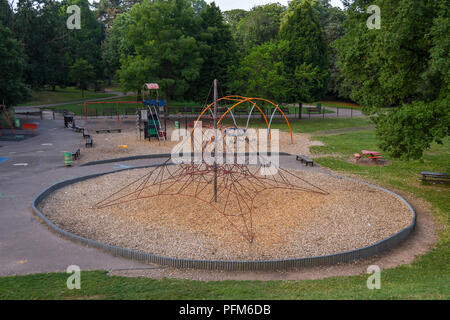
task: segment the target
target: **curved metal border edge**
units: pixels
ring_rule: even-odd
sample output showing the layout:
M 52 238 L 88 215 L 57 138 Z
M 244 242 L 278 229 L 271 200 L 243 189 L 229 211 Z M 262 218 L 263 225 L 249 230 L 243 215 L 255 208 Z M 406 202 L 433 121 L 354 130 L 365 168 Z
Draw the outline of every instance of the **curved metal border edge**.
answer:
M 67 231 L 59 227 L 50 220 L 37 208 L 42 201 L 49 195 L 55 191 L 69 185 L 105 175 L 124 171 L 154 167 L 155 165 L 151 166 L 137 167 L 90 175 L 73 179 L 58 183 L 50 187 L 37 196 L 34 200 L 32 206 L 34 213 L 40 217 L 50 229 L 63 236 L 73 241 L 78 242 L 84 245 L 102 250 L 114 255 L 142 262 L 150 263 L 177 268 L 235 271 L 244 271 L 285 270 L 309 267 L 334 265 L 340 263 L 346 263 L 373 256 L 381 252 L 394 247 L 406 239 L 413 231 L 416 225 L 416 213 L 413 207 L 401 196 L 387 189 L 360 180 L 333 175 L 335 178 L 349 180 L 355 182 L 364 184 L 376 189 L 386 192 L 394 196 L 405 204 L 411 211 L 413 215 L 412 223 L 407 227 L 395 234 L 374 244 L 362 248 L 339 253 L 322 256 L 277 260 L 253 261 L 232 261 L 179 259 L 155 255 L 130 249 L 122 248 L 104 243 L 77 235 Z

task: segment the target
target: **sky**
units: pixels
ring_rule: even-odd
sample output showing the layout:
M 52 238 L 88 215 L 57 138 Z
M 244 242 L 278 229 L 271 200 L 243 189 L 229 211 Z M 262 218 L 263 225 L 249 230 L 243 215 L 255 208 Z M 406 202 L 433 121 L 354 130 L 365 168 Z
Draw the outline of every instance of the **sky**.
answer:
M 278 2 L 283 5 L 287 5 L 288 0 L 214 0 L 216 4 L 219 6 L 222 11 L 227 11 L 233 9 L 242 9 L 249 10 L 253 7 L 257 5 L 263 5 L 269 3 L 274 3 Z M 343 8 L 342 2 L 339 0 L 331 0 L 330 3 L 334 6 Z M 213 0 L 206 0 L 206 2 L 211 3 Z

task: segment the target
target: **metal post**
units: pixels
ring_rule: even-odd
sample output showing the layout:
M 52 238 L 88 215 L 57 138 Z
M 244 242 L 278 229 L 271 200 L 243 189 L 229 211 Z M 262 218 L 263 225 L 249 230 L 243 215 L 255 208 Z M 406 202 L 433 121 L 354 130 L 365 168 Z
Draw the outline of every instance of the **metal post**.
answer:
M 217 122 L 217 109 L 218 91 L 218 87 L 217 89 L 218 84 L 218 80 L 216 78 L 214 81 L 214 135 L 215 133 L 214 140 L 214 202 L 218 203 L 217 202 L 217 152 Z

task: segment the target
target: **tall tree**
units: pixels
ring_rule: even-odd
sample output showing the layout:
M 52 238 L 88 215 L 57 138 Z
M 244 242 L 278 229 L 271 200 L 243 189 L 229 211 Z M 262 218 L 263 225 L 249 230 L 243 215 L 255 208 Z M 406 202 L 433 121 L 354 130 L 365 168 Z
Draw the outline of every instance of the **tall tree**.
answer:
M 93 66 L 89 64 L 87 60 L 81 59 L 77 59 L 71 67 L 70 66 L 69 77 L 81 88 L 82 94 L 82 98 L 84 98 L 84 90 L 86 90 L 88 86 L 95 78 L 95 74 Z
M 289 43 L 284 61 L 286 66 L 289 86 L 289 91 L 287 96 L 288 102 L 313 101 L 319 99 L 327 91 L 329 76 L 328 51 L 318 15 L 310 0 L 304 0 L 300 2 L 292 2 L 289 7 L 281 26 L 280 33 L 280 39 L 288 41 Z
M 236 45 L 231 33 L 230 27 L 225 24 L 223 16 L 219 8 L 213 2 L 204 9 L 201 13 L 201 31 L 197 37 L 197 41 L 201 44 L 203 61 L 197 81 L 190 95 L 192 100 L 203 101 L 208 94 L 208 90 L 212 82 L 215 78 L 219 79 L 221 84 L 221 89 L 226 92 L 228 89 L 228 84 L 231 80 L 230 68 L 237 64 L 237 50 Z
M 22 44 L 14 38 L 14 36 L 10 29 L 0 24 L 0 73 L 0 103 L 4 102 L 7 106 L 14 105 L 24 100 L 28 95 L 28 90 L 22 78 L 25 65 L 25 56 Z
M 248 52 L 252 47 L 260 45 L 277 37 L 280 27 L 281 18 L 287 8 L 277 3 L 254 7 L 245 17 L 241 19 L 237 26 L 237 31 L 236 38 L 241 48 Z
M 0 0 L 0 24 L 1 24 L 10 28 L 11 29 L 13 29 L 13 20 L 14 16 L 12 8 L 12 3 L 11 3 L 7 0 Z
M 127 33 L 130 26 L 134 23 L 129 13 L 127 12 L 118 15 L 113 23 L 113 27 L 107 32 L 105 40 L 102 44 L 102 55 L 105 67 L 105 75 L 110 82 L 116 74 L 117 70 L 119 70 L 121 65 L 120 60 L 121 58 L 134 54 L 134 48 L 127 38 Z
M 61 13 L 61 4 L 53 0 L 20 0 L 18 3 L 17 13 L 15 17 L 15 33 L 17 37 L 24 45 L 27 58 L 27 62 L 25 70 L 25 78 L 26 82 L 34 87 L 40 87 L 47 84 L 54 86 L 64 78 L 64 53 L 65 49 L 64 40 L 64 36 L 66 32 L 65 25 L 65 20 Z
M 232 84 L 233 89 L 246 95 L 266 98 L 281 102 L 287 101 L 288 85 L 288 79 L 283 60 L 289 46 L 289 41 L 277 41 L 273 40 L 252 48 L 250 52 L 243 60 L 240 67 L 236 73 L 235 81 Z
M 449 82 L 449 5 L 448 0 L 441 2 L 422 0 L 399 0 L 394 3 L 386 0 L 371 1 L 365 0 L 356 0 L 347 3 L 348 17 L 345 23 L 345 35 L 336 42 L 339 68 L 347 88 L 350 88 L 350 97 L 364 106 L 367 111 L 375 114 L 372 118 L 377 126 L 377 135 L 382 149 L 387 151 L 395 157 L 410 158 L 420 158 L 425 150 L 434 142 L 439 142 L 450 133 L 450 123 L 448 115 L 450 111 Z M 373 4 L 379 5 L 382 13 L 381 28 L 369 30 L 366 24 L 369 14 L 366 13 L 367 7 Z M 395 106 L 394 111 L 384 111 L 378 107 Z
M 158 82 L 168 97 L 182 98 L 194 82 L 199 78 L 200 68 L 203 62 L 201 55 L 201 49 L 196 38 L 201 28 L 201 18 L 189 1 L 179 0 L 144 0 L 141 4 L 137 4 L 130 10 L 130 14 L 135 23 L 129 27 L 128 38 L 134 47 L 135 53 L 123 59 L 120 74 L 122 90 L 139 90 L 146 81 Z
M 400 0 L 395 3 L 383 0 L 374 1 L 362 0 L 355 0 L 348 9 L 348 17 L 345 23 L 345 35 L 336 42 L 338 54 L 338 64 L 347 87 L 351 88 L 350 98 L 367 107 L 395 106 L 405 102 L 409 102 L 419 97 L 423 74 L 427 67 L 431 42 L 428 36 L 433 22 L 434 11 L 432 2 L 425 0 Z M 382 13 L 382 22 L 381 29 L 367 29 L 367 20 L 369 16 L 366 12 L 368 6 L 373 4 L 379 5 Z
M 64 0 L 63 3 L 62 11 L 67 20 L 68 15 L 66 14 L 67 8 L 71 5 L 76 5 L 80 7 L 81 13 L 81 29 L 68 30 L 68 35 L 65 39 L 66 51 L 66 65 L 73 65 L 77 59 L 82 59 L 87 61 L 94 69 L 96 79 L 102 79 L 104 70 L 101 49 L 101 44 L 104 38 L 104 28 L 100 22 L 97 19 L 96 13 L 92 10 L 88 0 Z

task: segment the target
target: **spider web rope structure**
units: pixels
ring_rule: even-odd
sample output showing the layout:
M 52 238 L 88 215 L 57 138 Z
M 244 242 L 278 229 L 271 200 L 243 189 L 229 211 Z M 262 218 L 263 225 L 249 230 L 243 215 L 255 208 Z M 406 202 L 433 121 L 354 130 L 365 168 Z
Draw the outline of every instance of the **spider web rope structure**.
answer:
M 165 196 L 179 196 L 206 203 L 216 212 L 222 215 L 234 230 L 238 232 L 243 238 L 251 244 L 254 240 L 257 232 L 254 228 L 253 220 L 256 198 L 267 190 L 274 190 L 278 189 L 327 195 L 328 192 L 308 181 L 289 171 L 275 165 L 276 174 L 264 175 L 268 168 L 273 168 L 274 164 L 268 156 L 260 154 L 249 145 L 249 151 L 255 151 L 257 155 L 257 164 L 249 165 L 249 159 L 244 158 L 244 161 L 237 161 L 238 154 L 234 155 L 236 161 L 231 164 L 223 163 L 217 163 L 217 203 L 214 198 L 214 165 L 203 159 L 197 160 L 191 158 L 180 164 L 174 165 L 171 159 L 166 160 L 162 165 L 149 169 L 148 173 L 133 181 L 94 205 L 93 209 L 101 209 L 150 198 Z M 202 140 L 202 151 L 214 145 L 208 138 L 205 144 Z M 245 137 L 237 137 L 241 142 L 248 143 Z M 193 134 L 191 134 L 192 139 L 184 140 L 192 145 Z M 214 157 L 216 150 L 211 150 Z M 202 115 L 208 110 L 206 108 Z M 227 107 L 228 112 L 231 107 Z

